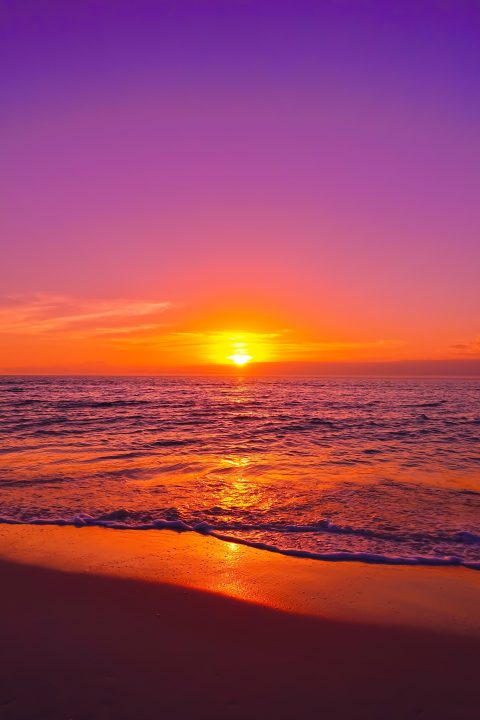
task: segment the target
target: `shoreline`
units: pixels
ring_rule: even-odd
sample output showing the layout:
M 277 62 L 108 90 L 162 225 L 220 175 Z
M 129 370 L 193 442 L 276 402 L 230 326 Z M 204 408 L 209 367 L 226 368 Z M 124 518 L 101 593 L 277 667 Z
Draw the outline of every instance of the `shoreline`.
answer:
M 231 544 L 236 544 L 249 548 L 293 558 L 308 559 L 326 562 L 339 562 L 372 564 L 372 565 L 421 567 L 459 567 L 476 571 L 480 571 L 480 561 L 473 560 L 469 561 L 456 556 L 438 556 L 428 555 L 406 556 L 357 551 L 335 551 L 317 552 L 304 549 L 285 548 L 259 541 L 245 539 L 220 530 L 212 529 L 201 522 L 198 526 L 186 524 L 183 520 L 157 520 L 149 524 L 142 524 L 138 526 L 130 526 L 126 523 L 111 521 L 98 522 L 90 518 L 86 520 L 82 517 L 69 521 L 61 519 L 53 519 L 49 520 L 37 519 L 26 521 L 0 516 L 0 525 L 13 526 L 75 528 L 95 528 L 133 532 L 145 532 L 152 531 L 157 532 L 165 530 L 181 534 L 186 533 L 193 533 L 201 537 L 207 537 Z
M 181 586 L 223 595 L 293 613 L 312 615 L 337 620 L 418 627 L 441 631 L 448 627 L 456 633 L 480 635 L 480 618 L 476 609 L 480 592 L 480 573 L 463 567 L 449 566 L 367 564 L 360 562 L 335 562 L 293 557 L 272 553 L 198 533 L 184 533 L 171 530 L 122 530 L 105 528 L 39 525 L 0 525 L 0 560 L 70 572 L 86 573 Z
M 0 596 L 0 712 L 1 720 L 93 720 L 141 720 L 153 717 L 184 718 L 308 718 L 318 715 L 336 719 L 391 720 L 475 720 L 477 709 L 477 668 L 480 640 L 477 623 L 478 573 L 454 568 L 409 568 L 327 563 L 275 556 L 211 539 L 197 538 L 165 532 L 145 536 L 134 531 L 11 526 L 0 529 L 0 574 L 3 581 Z

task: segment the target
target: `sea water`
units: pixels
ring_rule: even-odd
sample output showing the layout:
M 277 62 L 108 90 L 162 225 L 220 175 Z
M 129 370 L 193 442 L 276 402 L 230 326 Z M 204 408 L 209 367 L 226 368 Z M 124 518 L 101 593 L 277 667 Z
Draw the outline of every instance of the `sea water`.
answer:
M 117 528 L 192 531 L 277 552 L 328 559 L 394 563 L 460 564 L 480 569 L 480 379 L 363 379 L 218 377 L 214 378 L 120 377 L 6 377 L 0 377 L 0 522 L 8 523 L 96 525 Z

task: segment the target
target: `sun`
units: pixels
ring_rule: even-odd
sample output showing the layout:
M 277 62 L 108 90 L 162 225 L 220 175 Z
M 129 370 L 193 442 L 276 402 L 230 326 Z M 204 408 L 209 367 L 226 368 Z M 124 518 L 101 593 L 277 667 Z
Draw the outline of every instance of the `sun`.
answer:
M 234 364 L 238 366 L 242 366 L 246 364 L 252 360 L 252 356 L 243 351 L 244 352 L 237 352 L 227 357 L 234 363 Z
M 258 338 L 258 334 L 250 332 L 226 331 L 219 331 L 212 335 L 212 342 L 209 360 L 217 364 L 226 365 L 233 365 L 239 368 L 244 368 L 251 363 L 256 364 L 265 360 L 265 351 L 262 343 Z

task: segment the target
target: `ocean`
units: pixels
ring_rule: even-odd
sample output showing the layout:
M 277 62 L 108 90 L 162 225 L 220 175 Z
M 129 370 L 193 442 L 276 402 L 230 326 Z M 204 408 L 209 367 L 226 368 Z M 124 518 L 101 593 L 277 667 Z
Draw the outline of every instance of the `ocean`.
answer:
M 0 523 L 61 524 L 143 530 L 195 532 L 273 552 L 337 561 L 346 560 L 380 563 L 462 565 L 480 570 L 480 379 L 271 378 L 233 377 L 24 377 L 0 376 Z

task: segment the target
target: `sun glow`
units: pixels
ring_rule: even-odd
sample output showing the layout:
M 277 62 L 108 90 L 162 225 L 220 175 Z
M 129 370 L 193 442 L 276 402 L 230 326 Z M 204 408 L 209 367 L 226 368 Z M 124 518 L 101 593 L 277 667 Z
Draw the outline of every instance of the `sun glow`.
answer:
M 252 364 L 256 365 L 276 359 L 275 345 L 278 335 L 277 333 L 262 333 L 247 331 L 216 331 L 209 335 L 205 344 L 205 353 L 204 358 L 206 362 L 222 365 L 233 365 L 240 368 Z
M 238 366 L 242 366 L 249 362 L 253 357 L 245 352 L 237 352 L 232 355 L 228 356 L 228 359 Z

